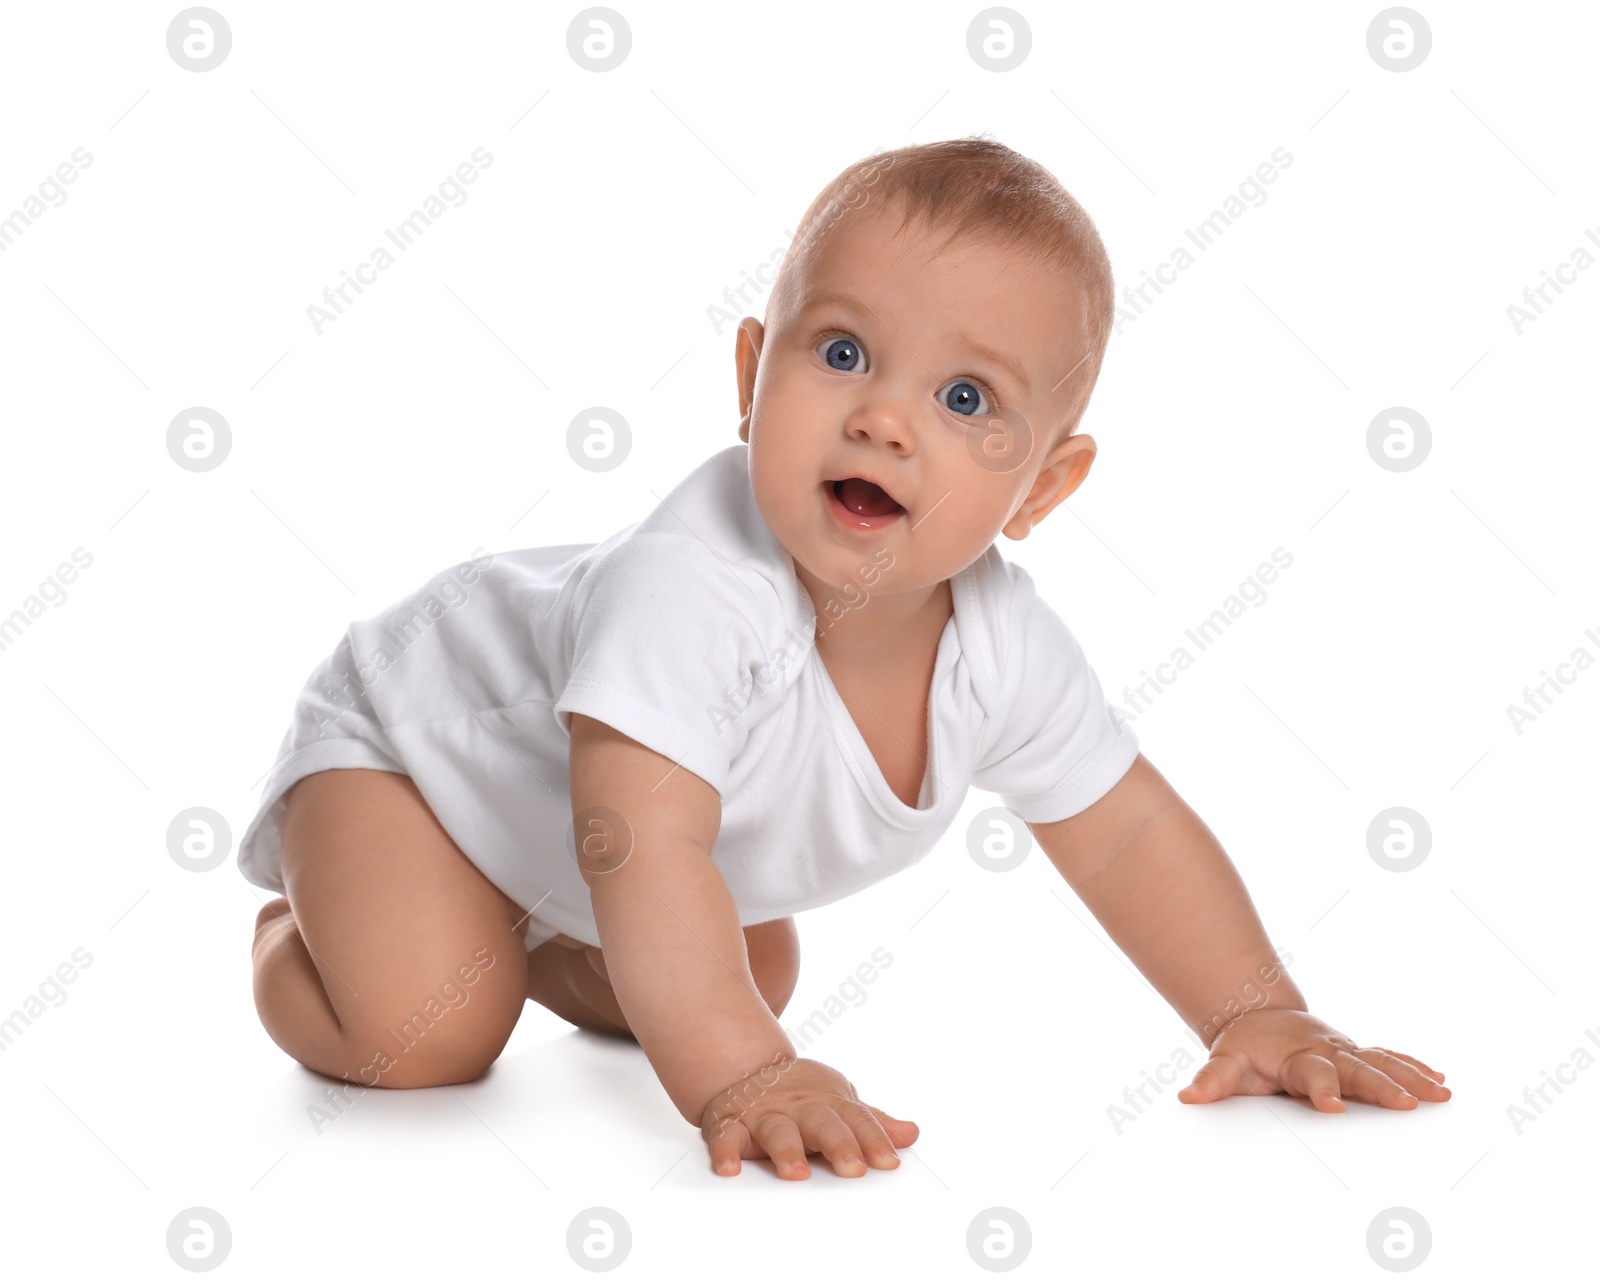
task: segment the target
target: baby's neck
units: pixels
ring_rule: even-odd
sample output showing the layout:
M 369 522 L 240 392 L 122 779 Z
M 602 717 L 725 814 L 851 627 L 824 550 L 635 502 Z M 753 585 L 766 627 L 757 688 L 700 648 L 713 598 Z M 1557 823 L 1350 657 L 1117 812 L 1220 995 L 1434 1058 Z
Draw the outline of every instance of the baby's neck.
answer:
M 866 587 L 852 593 L 857 603 L 835 590 L 808 588 L 817 614 L 816 642 L 819 652 L 832 659 L 868 665 L 878 662 L 893 662 L 936 641 L 954 612 L 949 581 L 941 581 L 920 594 L 874 594 Z

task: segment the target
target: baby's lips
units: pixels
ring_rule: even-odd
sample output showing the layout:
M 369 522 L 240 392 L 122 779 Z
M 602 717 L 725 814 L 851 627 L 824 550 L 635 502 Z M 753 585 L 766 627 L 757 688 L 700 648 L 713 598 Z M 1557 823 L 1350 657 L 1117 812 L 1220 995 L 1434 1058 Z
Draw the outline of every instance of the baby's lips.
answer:
M 879 483 L 862 477 L 848 476 L 834 481 L 832 485 L 836 498 L 850 511 L 873 516 L 890 514 L 895 510 L 903 512 L 907 509 Z

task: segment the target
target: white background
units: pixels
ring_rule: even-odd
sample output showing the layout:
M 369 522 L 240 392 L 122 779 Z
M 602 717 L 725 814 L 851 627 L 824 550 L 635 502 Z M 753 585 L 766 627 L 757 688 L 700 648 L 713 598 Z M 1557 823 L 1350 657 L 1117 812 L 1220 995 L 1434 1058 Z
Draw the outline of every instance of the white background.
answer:
M 6 1099 L 6 1255 L 39 1275 L 74 1265 L 168 1275 L 167 1225 L 191 1205 L 221 1213 L 234 1235 L 224 1274 L 568 1273 L 567 1225 L 594 1204 L 623 1214 L 634 1236 L 624 1274 L 706 1265 L 798 1276 L 819 1267 L 982 1274 L 965 1249 L 968 1223 L 994 1205 L 1028 1220 L 1033 1273 L 1203 1267 L 1210 1274 L 1374 1275 L 1367 1225 L 1391 1205 L 1420 1212 L 1434 1236 L 1424 1275 L 1593 1267 L 1574 1215 L 1591 1207 L 1600 1069 L 1585 1069 L 1519 1134 L 1506 1111 L 1600 1026 L 1594 958 L 1594 667 L 1519 735 L 1505 709 L 1600 629 L 1593 558 L 1598 270 L 1588 270 L 1518 335 L 1505 310 L 1600 227 L 1592 6 L 1425 5 L 1433 50 L 1415 71 L 1384 70 L 1365 46 L 1378 4 L 1024 7 L 1033 48 L 1015 71 L 986 71 L 966 49 L 976 5 L 625 4 L 632 52 L 609 73 L 578 66 L 565 35 L 580 6 L 220 4 L 234 44 L 215 71 L 184 71 L 165 48 L 176 5 L 11 6 L 0 62 L 0 218 L 82 146 L 93 164 L 0 255 L 1 617 L 82 547 L 94 561 L 0 656 L 9 827 L 0 1014 L 19 1008 L 79 946 L 93 961 L 0 1055 Z M 897 1172 L 780 1183 L 765 1162 L 720 1180 L 636 1047 L 586 1035 L 531 1003 L 499 1063 L 470 1086 L 367 1093 L 319 1134 L 306 1114 L 326 1085 L 269 1041 L 250 1001 L 250 927 L 263 898 L 233 864 L 194 874 L 168 856 L 167 824 L 189 806 L 213 807 L 242 835 L 301 683 L 344 630 L 474 549 L 594 541 L 637 519 L 707 454 L 738 439 L 731 325 L 717 335 L 706 309 L 780 247 L 826 179 L 872 150 L 984 131 L 1050 167 L 1096 218 L 1122 285 L 1135 284 L 1280 146 L 1294 163 L 1180 280 L 1114 338 L 1084 427 L 1101 445 L 1089 482 L 1025 543 L 1000 547 L 1033 573 L 1118 698 L 1281 545 L 1293 567 L 1135 723 L 1144 749 L 1228 848 L 1313 1010 L 1359 1041 L 1411 1052 L 1448 1074 L 1449 1103 L 1324 1115 L 1287 1096 L 1182 1107 L 1170 1088 L 1119 1134 L 1106 1109 L 1190 1039 L 1037 851 L 1008 875 L 975 866 L 963 836 L 984 792 L 922 865 L 800 922 L 804 968 L 784 1025 L 820 1006 L 878 946 L 894 963 L 808 1051 L 846 1072 L 866 1099 L 923 1127 Z M 306 312 L 479 146 L 494 160 L 449 212 L 319 336 Z M 635 437 L 626 465 L 595 476 L 567 457 L 566 424 L 591 404 L 620 411 Z M 223 414 L 233 434 L 225 464 L 197 475 L 167 455 L 167 424 L 196 404 Z M 1395 804 L 1423 813 L 1433 834 L 1427 861 L 1397 874 L 1368 856 L 1367 824 Z M 1429 421 L 1433 449 L 1413 471 L 1385 471 L 1366 451 L 1368 423 L 1397 404 Z

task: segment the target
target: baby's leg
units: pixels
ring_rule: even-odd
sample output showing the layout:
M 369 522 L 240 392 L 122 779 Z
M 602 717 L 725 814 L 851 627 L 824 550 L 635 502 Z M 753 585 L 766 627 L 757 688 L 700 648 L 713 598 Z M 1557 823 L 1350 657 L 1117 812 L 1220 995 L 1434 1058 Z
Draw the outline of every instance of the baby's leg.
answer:
M 334 769 L 307 776 L 290 788 L 282 821 L 282 865 L 287 897 L 270 903 L 259 915 L 253 955 L 255 1003 L 264 1028 L 281 1049 L 324 1075 L 382 1087 L 422 1087 L 474 1080 L 501 1054 L 527 997 L 524 911 L 477 870 L 451 839 L 408 776 L 373 769 Z
M 527 953 L 527 996 L 581 1028 L 634 1039 L 611 986 L 602 950 L 560 934 Z M 799 969 L 798 935 L 792 916 L 747 927 L 743 931 L 751 978 L 775 1017 L 781 1015 L 797 984 Z

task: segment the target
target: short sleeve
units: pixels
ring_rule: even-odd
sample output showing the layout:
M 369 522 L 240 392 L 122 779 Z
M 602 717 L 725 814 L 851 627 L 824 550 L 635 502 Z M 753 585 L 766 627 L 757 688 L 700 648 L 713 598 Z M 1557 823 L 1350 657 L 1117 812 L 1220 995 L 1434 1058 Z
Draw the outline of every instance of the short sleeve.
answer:
M 1109 791 L 1126 773 L 1139 753 L 1138 739 L 1123 715 L 1108 702 L 1079 642 L 1018 565 L 1008 564 L 1015 586 L 1011 607 L 1008 650 L 1001 677 L 1003 719 L 986 736 L 990 745 L 982 751 L 971 782 L 979 788 L 998 793 L 1001 802 L 1029 823 L 1054 822 L 1080 813 Z
M 559 725 L 569 736 L 573 711 L 597 719 L 699 776 L 723 795 L 733 762 L 746 743 L 751 715 L 745 693 L 781 641 L 770 633 L 782 628 L 776 596 L 762 578 L 725 560 L 696 536 L 650 532 L 635 534 L 603 553 L 586 571 L 574 593 L 570 674 L 551 709 Z

